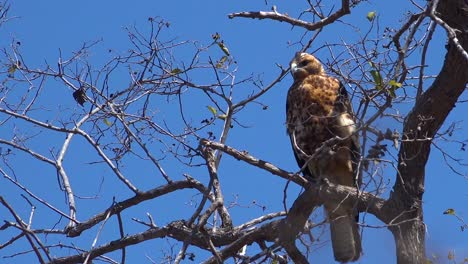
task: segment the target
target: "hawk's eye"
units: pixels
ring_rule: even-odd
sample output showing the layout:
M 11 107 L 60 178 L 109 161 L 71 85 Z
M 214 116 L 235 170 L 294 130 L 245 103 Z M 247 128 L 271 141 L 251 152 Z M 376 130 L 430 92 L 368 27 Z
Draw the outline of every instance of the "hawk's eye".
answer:
M 305 60 L 299 63 L 299 67 L 303 67 L 310 63 L 312 61 L 308 60 Z

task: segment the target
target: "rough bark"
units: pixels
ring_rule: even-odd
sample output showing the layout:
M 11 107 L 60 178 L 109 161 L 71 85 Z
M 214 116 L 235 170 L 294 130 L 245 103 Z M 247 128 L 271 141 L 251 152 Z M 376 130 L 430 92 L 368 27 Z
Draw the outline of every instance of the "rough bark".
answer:
M 389 228 L 393 234 L 396 242 L 396 248 L 397 260 L 399 264 L 408 263 L 414 264 L 426 262 L 425 251 L 425 226 L 423 220 L 422 199 L 424 191 L 425 167 L 429 156 L 431 143 L 438 130 L 442 126 L 458 99 L 465 89 L 468 81 L 468 62 L 462 55 L 452 41 L 447 44 L 447 52 L 443 66 L 438 76 L 429 88 L 418 98 L 414 107 L 404 122 L 403 135 L 404 142 L 400 148 L 398 172 L 395 185 L 389 201 L 399 214 L 388 219 Z M 464 49 L 468 51 L 468 4 L 462 0 L 449 0 L 440 2 L 437 8 L 437 15 L 451 27 L 456 29 L 458 41 Z

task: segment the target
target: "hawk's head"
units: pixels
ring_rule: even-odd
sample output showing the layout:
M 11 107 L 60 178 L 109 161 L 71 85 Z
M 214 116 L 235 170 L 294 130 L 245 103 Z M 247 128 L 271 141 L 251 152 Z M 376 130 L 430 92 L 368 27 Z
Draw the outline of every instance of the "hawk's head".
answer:
M 324 71 L 323 67 L 319 60 L 312 55 L 307 53 L 296 53 L 296 54 L 292 61 L 290 65 L 292 74 L 295 80 L 299 80 L 304 78 L 310 75 L 323 75 Z

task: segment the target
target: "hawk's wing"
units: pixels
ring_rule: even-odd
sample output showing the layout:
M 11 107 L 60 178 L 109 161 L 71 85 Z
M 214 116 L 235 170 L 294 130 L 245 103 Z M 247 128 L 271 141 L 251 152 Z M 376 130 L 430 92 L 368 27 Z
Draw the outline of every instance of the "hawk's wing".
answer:
M 344 113 L 346 114 L 341 117 L 348 119 L 343 122 L 352 126 L 352 130 L 348 128 L 348 132 L 342 135 L 336 132 L 334 133 L 343 137 L 350 137 L 349 146 L 351 154 L 351 158 L 353 169 L 354 177 L 358 177 L 355 180 L 355 186 L 359 188 L 362 183 L 362 178 L 358 170 L 359 170 L 358 166 L 360 159 L 360 150 L 359 135 L 356 131 L 356 119 L 349 97 L 348 93 L 342 82 L 339 82 L 339 94 L 335 103 L 335 110 L 337 114 Z

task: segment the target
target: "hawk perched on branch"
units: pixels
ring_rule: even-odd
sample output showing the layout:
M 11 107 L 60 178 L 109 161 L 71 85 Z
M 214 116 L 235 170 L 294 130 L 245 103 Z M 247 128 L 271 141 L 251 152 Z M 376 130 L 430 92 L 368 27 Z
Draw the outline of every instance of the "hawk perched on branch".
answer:
M 291 63 L 291 72 L 295 81 L 288 92 L 286 108 L 287 116 L 287 129 L 298 165 L 303 169 L 304 175 L 310 179 L 326 179 L 336 184 L 359 187 L 359 182 L 356 171 L 356 167 L 359 150 L 359 140 L 356 132 L 354 116 L 345 88 L 337 79 L 326 75 L 322 65 L 314 56 L 306 53 L 297 53 Z M 358 215 L 352 203 L 346 201 L 339 203 L 325 201 L 324 205 L 330 222 L 331 237 L 335 260 L 342 262 L 355 261 L 361 256 L 361 240 L 357 223 Z M 325 142 L 329 143 L 327 147 L 322 148 L 317 158 L 310 158 Z

